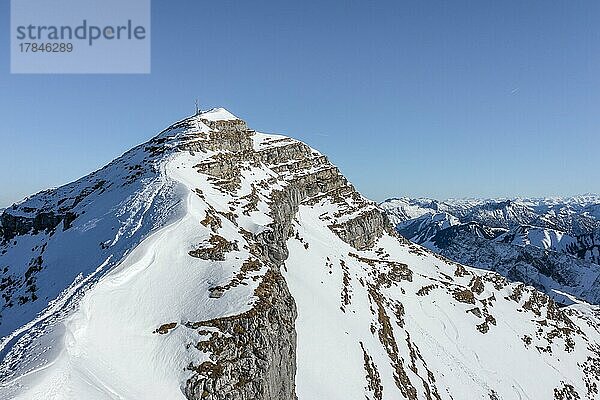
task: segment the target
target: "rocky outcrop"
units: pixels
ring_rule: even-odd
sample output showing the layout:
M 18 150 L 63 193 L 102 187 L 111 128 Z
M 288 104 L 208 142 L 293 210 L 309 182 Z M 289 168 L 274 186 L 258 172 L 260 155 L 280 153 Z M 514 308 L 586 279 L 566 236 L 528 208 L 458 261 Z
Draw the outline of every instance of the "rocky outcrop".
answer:
M 24 235 L 30 233 L 46 232 L 49 233 L 56 229 L 63 222 L 63 229 L 68 229 L 73 220 L 76 218 L 76 214 L 69 212 L 62 214 L 56 214 L 52 212 L 40 212 L 31 217 L 15 216 L 6 211 L 0 215 L 0 225 L 2 228 L 1 233 L 3 241 L 7 241 L 17 236 Z
M 384 232 L 384 219 L 381 212 L 377 208 L 373 208 L 360 213 L 358 216 L 341 223 L 329 227 L 336 232 L 341 239 L 350 244 L 356 249 L 363 250 L 372 247 L 375 242 Z
M 208 321 L 186 323 L 189 328 L 198 329 L 207 338 L 195 344 L 198 349 L 211 354 L 211 359 L 196 366 L 191 365 L 187 368 L 197 373 L 185 383 L 184 393 L 189 399 L 216 400 L 274 399 L 291 400 L 296 398 L 294 381 L 296 368 L 296 336 L 294 328 L 296 309 L 294 301 L 281 274 L 274 269 L 268 272 L 257 289 L 256 294 L 259 300 L 252 310 L 240 315 Z
M 189 399 L 200 400 L 243 400 L 247 399 L 282 400 L 296 400 L 295 390 L 296 354 L 296 335 L 294 324 L 297 316 L 295 303 L 279 270 L 288 254 L 285 242 L 291 230 L 291 221 L 293 213 L 284 212 L 275 214 L 281 218 L 271 225 L 272 229 L 255 236 L 245 231 L 246 240 L 251 244 L 254 255 L 269 268 L 255 292 L 258 300 L 251 310 L 239 315 L 207 321 L 195 322 L 187 322 L 187 326 L 207 335 L 205 339 L 197 343 L 196 348 L 210 354 L 210 361 L 206 361 L 197 366 L 191 365 L 187 368 L 196 373 L 187 381 L 184 392 Z
M 195 166 L 196 170 L 211 177 L 214 185 L 224 191 L 236 193 L 240 186 L 242 172 L 252 166 L 263 166 L 278 174 L 278 179 L 270 178 L 258 184 L 267 189 L 276 179 L 283 187 L 270 191 L 268 201 L 272 222 L 266 230 L 257 235 L 243 232 L 254 256 L 269 268 L 255 292 L 258 301 L 250 311 L 239 315 L 207 321 L 187 322 L 187 326 L 206 336 L 195 346 L 210 355 L 210 360 L 187 368 L 196 373 L 187 381 L 184 392 L 188 398 L 196 400 L 241 400 L 246 399 L 287 400 L 296 398 L 294 387 L 296 340 L 294 325 L 296 314 L 295 304 L 280 270 L 288 256 L 286 241 L 294 234 L 293 222 L 301 205 L 309 205 L 325 200 L 345 205 L 345 212 L 338 215 L 340 221 L 332 221 L 329 227 L 345 241 L 358 249 L 369 248 L 383 232 L 385 227 L 382 214 L 374 205 L 361 197 L 335 167 L 329 163 L 326 157 L 315 152 L 305 144 L 285 138 L 254 150 L 249 147 L 254 131 L 248 130 L 244 122 L 237 121 L 203 122 L 217 131 L 209 133 L 206 137 L 189 139 L 195 149 L 208 149 L 219 152 L 206 161 Z M 189 254 L 206 259 L 205 248 Z M 255 204 L 257 200 L 256 190 L 252 190 Z M 189 150 L 189 146 L 185 143 L 181 146 Z

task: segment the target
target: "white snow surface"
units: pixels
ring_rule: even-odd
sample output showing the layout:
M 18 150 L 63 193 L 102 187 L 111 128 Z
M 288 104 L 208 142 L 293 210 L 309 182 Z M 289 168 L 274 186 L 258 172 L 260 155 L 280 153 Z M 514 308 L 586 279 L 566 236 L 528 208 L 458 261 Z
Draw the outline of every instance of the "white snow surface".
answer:
M 203 219 L 206 207 L 201 200 L 190 191 L 185 197 L 185 213 L 176 221 L 154 232 L 137 246 L 119 265 L 115 267 L 84 295 L 77 310 L 62 323 L 62 347 L 49 368 L 40 369 L 19 379 L 19 384 L 30 388 L 21 398 L 39 399 L 43 397 L 61 399 L 81 398 L 94 399 L 118 398 L 137 399 L 162 398 L 185 399 L 179 387 L 187 375 L 183 367 L 202 358 L 201 354 L 187 350 L 181 344 L 192 339 L 194 331 L 179 326 L 166 339 L 152 332 L 164 323 L 203 320 L 240 313 L 250 308 L 254 286 L 231 290 L 221 299 L 208 298 L 208 287 L 229 275 L 237 262 L 246 255 L 240 252 L 224 262 L 213 265 L 199 262 L 187 254 L 195 242 L 201 242 L 206 235 L 198 221 Z M 184 168 L 188 163 L 175 156 L 167 165 L 167 175 L 192 188 L 194 184 L 185 178 L 195 174 L 192 168 Z M 222 228 L 229 238 L 241 238 L 233 226 L 229 225 Z
M 378 326 L 378 314 L 382 309 L 391 320 L 392 334 L 398 344 L 399 356 L 410 365 L 411 350 L 405 343 L 412 342 L 412 351 L 417 353 L 415 371 L 406 367 L 406 373 L 415 386 L 416 399 L 428 399 L 420 379 L 427 381 L 427 371 L 432 371 L 439 396 L 444 399 L 484 399 L 493 394 L 499 399 L 534 399 L 553 398 L 553 389 L 561 381 L 582 385 L 577 367 L 569 361 L 533 349 L 533 345 L 526 346 L 521 339 L 526 336 L 536 337 L 536 327 L 524 313 L 521 305 L 507 299 L 514 288 L 509 285 L 498 292 L 488 283 L 479 298 L 495 297 L 493 312 L 496 324 L 484 335 L 474 327 L 482 321 L 468 311 L 475 306 L 456 301 L 446 291 L 454 286 L 457 290 L 482 271 L 468 268 L 468 279 L 453 277 L 455 268 L 429 253 L 416 250 L 418 246 L 401 245 L 395 238 L 385 235 L 374 246 L 375 251 L 358 252 L 343 242 L 321 223 L 320 216 L 326 208 L 302 206 L 298 219 L 299 235 L 308 246 L 308 250 L 296 239 L 288 240 L 290 255 L 285 276 L 298 305 L 298 395 L 300 399 L 352 399 L 373 398 L 374 392 L 365 389 L 365 371 L 352 366 L 364 364 L 363 347 L 373 359 L 381 375 L 384 399 L 399 399 L 403 397 L 396 388 L 393 368 L 377 334 L 373 334 L 370 327 Z M 413 270 L 413 279 L 384 289 L 385 307 L 378 309 L 369 292 L 369 285 L 373 283 L 373 268 L 348 254 L 357 254 L 368 259 L 380 259 L 382 252 L 387 253 L 390 260 L 400 260 Z M 598 331 L 593 325 L 582 324 L 589 338 L 582 339 L 581 347 L 568 357 L 583 361 L 587 340 L 598 340 Z M 348 268 L 350 304 L 344 307 L 339 297 L 331 294 L 344 292 L 344 263 Z M 405 314 L 402 319 L 393 313 L 398 303 L 402 305 Z M 419 290 L 434 285 L 428 295 L 418 295 Z M 553 351 L 562 352 L 560 345 L 552 344 Z M 383 262 L 377 264 L 378 272 L 384 266 Z M 583 305 L 583 309 L 598 309 Z M 593 311 L 590 318 L 597 319 Z
M 200 118 L 212 121 L 226 120 L 225 121 L 231 120 L 235 120 L 240 119 L 227 110 L 223 108 L 214 108 L 207 111 L 200 112 Z
M 529 226 L 521 226 L 510 233 L 513 238 L 510 243 L 523 246 L 530 245 L 544 249 L 548 249 L 561 252 L 566 252 L 569 245 L 573 245 L 577 243 L 577 239 L 563 232 L 557 230 L 545 228 Z M 504 236 L 500 236 L 497 240 L 502 240 Z

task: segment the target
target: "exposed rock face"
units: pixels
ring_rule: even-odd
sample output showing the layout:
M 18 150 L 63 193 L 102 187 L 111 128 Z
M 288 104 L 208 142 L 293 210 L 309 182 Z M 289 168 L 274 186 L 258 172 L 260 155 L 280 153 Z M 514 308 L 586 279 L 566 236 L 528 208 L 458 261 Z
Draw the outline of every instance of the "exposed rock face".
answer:
M 5 242 L 15 237 L 31 233 L 35 234 L 44 231 L 49 233 L 56 229 L 63 222 L 63 229 L 68 229 L 72 221 L 76 218 L 76 214 L 68 212 L 63 214 L 56 214 L 52 212 L 42 212 L 36 213 L 33 217 L 15 216 L 5 211 L 0 217 L 0 236 Z
M 219 133 L 212 133 L 203 140 L 191 139 L 195 150 L 208 149 L 219 152 L 210 159 L 196 166 L 198 171 L 214 178 L 217 185 L 227 192 L 236 192 L 239 188 L 241 171 L 250 166 L 267 167 L 278 175 L 262 182 L 265 189 L 277 182 L 284 182 L 283 188 L 270 191 L 269 214 L 273 220 L 268 230 L 257 235 L 244 232 L 255 256 L 271 270 L 263 278 L 256 292 L 259 300 L 249 312 L 240 315 L 207 321 L 187 322 L 187 326 L 205 333 L 208 337 L 198 343 L 196 347 L 211 354 L 211 360 L 187 368 L 197 373 L 186 383 L 185 392 L 188 398 L 196 400 L 241 400 L 246 399 L 279 400 L 295 399 L 296 335 L 294 327 L 296 308 L 280 270 L 288 256 L 286 242 L 293 232 L 292 223 L 301 204 L 310 204 L 327 197 L 340 203 L 347 195 L 357 202 L 344 220 L 332 223 L 329 227 L 346 242 L 359 249 L 369 248 L 384 231 L 383 214 L 371 203 L 371 208 L 363 209 L 369 203 L 361 197 L 333 165 L 323 156 L 302 143 L 283 138 L 278 145 L 255 150 L 251 147 L 253 131 L 240 121 L 223 121 L 217 124 L 203 120 L 212 129 L 219 129 Z M 191 255 L 202 258 L 211 256 L 200 248 Z M 190 149 L 191 145 L 184 143 L 181 148 Z M 361 211 L 355 215 L 350 214 L 356 210 Z
M 184 391 L 188 399 L 220 400 L 265 399 L 296 399 L 294 381 L 296 369 L 296 336 L 294 325 L 296 310 L 294 301 L 290 294 L 284 279 L 278 272 L 271 270 L 264 278 L 257 291 L 260 300 L 251 311 L 233 317 L 199 322 L 187 322 L 187 326 L 205 333 L 206 339 L 197 343 L 196 348 L 211 353 L 211 360 L 204 362 L 197 366 L 191 365 L 187 368 L 198 373 L 187 381 Z
M 378 209 L 370 209 L 354 218 L 350 219 L 339 224 L 329 227 L 333 230 L 346 242 L 350 244 L 357 249 L 362 250 L 370 248 L 382 234 L 384 230 L 383 216 Z

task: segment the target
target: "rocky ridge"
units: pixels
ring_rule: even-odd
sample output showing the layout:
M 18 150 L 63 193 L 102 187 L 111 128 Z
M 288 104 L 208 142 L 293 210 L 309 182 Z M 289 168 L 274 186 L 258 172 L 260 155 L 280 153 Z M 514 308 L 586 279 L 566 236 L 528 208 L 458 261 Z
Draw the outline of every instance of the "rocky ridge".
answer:
M 199 172 L 208 175 L 217 188 L 236 197 L 240 188 L 241 170 L 257 167 L 268 167 L 274 174 L 263 180 L 254 181 L 250 195 L 240 197 L 243 213 L 256 208 L 259 201 L 268 202 L 268 214 L 273 220 L 264 231 L 255 236 L 244 230 L 253 255 L 270 268 L 255 292 L 259 299 L 253 309 L 241 315 L 207 321 L 187 323 L 193 329 L 217 328 L 219 332 L 211 332 L 207 338 L 196 346 L 212 353 L 211 361 L 188 368 L 198 373 L 185 384 L 188 398 L 211 400 L 256 398 L 275 399 L 295 399 L 294 385 L 295 367 L 295 337 L 294 322 L 296 318 L 295 304 L 280 273 L 281 268 L 288 256 L 286 241 L 293 233 L 292 223 L 300 204 L 309 204 L 329 196 L 339 202 L 342 196 L 350 196 L 357 204 L 345 207 L 345 211 L 364 208 L 367 203 L 327 159 L 304 144 L 285 138 L 264 141 L 255 150 L 252 139 L 256 132 L 248 129 L 243 121 L 212 121 L 199 119 L 212 130 L 205 139 L 198 139 L 193 132 L 193 119 L 184 126 L 192 131 L 192 138 L 181 142 L 180 149 L 190 151 L 215 151 L 219 153 L 194 166 Z M 330 224 L 341 238 L 356 247 L 367 247 L 383 230 L 383 218 L 373 203 L 363 214 Z M 170 129 L 179 128 L 181 123 L 160 134 L 168 135 Z M 235 222 L 237 215 L 233 214 L 229 217 Z

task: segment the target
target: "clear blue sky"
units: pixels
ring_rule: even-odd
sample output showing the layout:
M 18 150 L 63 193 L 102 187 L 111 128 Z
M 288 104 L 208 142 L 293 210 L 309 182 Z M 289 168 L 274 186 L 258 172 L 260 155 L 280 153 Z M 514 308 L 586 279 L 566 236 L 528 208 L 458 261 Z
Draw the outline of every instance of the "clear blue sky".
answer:
M 325 152 L 364 194 L 376 200 L 399 195 L 444 197 L 538 195 L 565 195 L 600 191 L 600 1 L 307 1 L 152 1 L 152 73 L 148 75 L 9 75 L 9 1 L 0 2 L 0 144 L 0 207 L 46 187 L 61 185 L 95 170 L 136 144 L 143 142 L 172 122 L 193 111 L 193 100 L 198 96 L 205 107 L 224 106 L 247 121 L 255 129 L 294 136 Z

